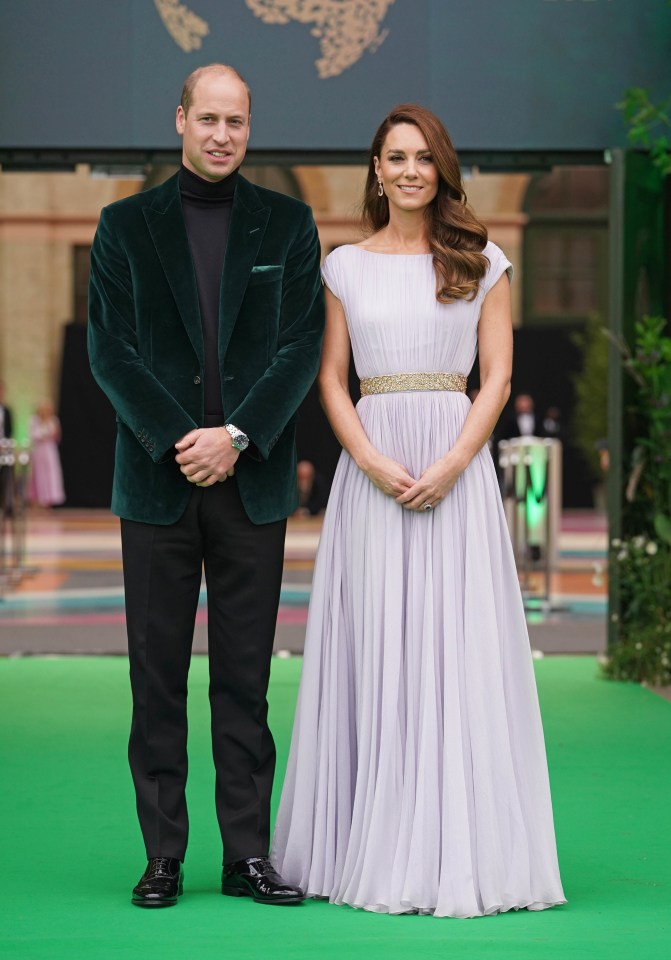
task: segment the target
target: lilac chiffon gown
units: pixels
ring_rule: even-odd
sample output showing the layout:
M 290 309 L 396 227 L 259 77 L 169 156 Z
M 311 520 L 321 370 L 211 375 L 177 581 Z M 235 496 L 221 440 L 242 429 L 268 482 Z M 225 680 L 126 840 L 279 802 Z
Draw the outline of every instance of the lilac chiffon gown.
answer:
M 315 568 L 300 689 L 290 754 L 273 841 L 272 857 L 281 874 L 311 895 L 377 912 L 416 912 L 466 918 L 520 908 L 539 910 L 565 902 L 558 868 L 544 740 L 521 595 L 492 458 L 485 446 L 468 466 L 447 498 L 431 513 L 407 512 L 375 487 L 344 450 L 339 461 L 325 518 Z M 343 304 L 359 377 L 416 372 L 469 373 L 476 355 L 478 318 L 485 294 L 510 266 L 499 248 L 489 242 L 484 252 L 491 263 L 475 300 L 438 304 L 431 255 L 380 255 L 352 245 L 338 248 L 324 261 L 323 280 Z M 456 442 L 471 405 L 463 392 L 395 392 L 361 398 L 356 411 L 373 446 L 401 463 L 416 478 Z

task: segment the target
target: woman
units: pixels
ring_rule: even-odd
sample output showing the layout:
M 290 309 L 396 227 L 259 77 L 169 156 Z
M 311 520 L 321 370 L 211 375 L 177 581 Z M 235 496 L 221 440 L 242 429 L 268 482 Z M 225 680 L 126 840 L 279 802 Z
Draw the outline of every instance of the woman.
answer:
M 338 248 L 326 259 L 327 325 L 319 382 L 325 410 L 343 448 L 327 510 L 315 570 L 300 694 L 290 756 L 274 837 L 273 856 L 280 871 L 312 895 L 380 912 L 469 917 L 524 907 L 537 910 L 565 902 L 558 871 L 544 743 L 522 602 L 493 463 L 486 444 L 510 391 L 512 340 L 508 262 L 466 203 L 456 153 L 440 120 L 422 107 L 404 104 L 388 115 L 374 138 L 364 201 L 364 221 L 371 233 L 362 243 Z M 346 387 L 350 342 L 363 389 L 355 411 Z M 481 387 L 473 406 L 465 395 L 466 380 L 479 347 Z
M 29 431 L 32 446 L 30 492 L 30 500 L 44 508 L 65 503 L 62 472 L 58 448 L 61 437 L 60 422 L 55 414 L 52 402 L 46 398 L 36 407 L 34 415 L 30 418 Z

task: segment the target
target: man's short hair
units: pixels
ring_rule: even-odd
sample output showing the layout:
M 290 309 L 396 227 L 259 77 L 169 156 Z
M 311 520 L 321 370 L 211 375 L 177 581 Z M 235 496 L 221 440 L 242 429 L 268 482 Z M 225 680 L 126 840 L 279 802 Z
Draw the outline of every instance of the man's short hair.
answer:
M 242 76 L 234 67 L 220 63 L 213 63 L 198 68 L 191 72 L 187 77 L 184 83 L 181 96 L 181 105 L 185 115 L 187 114 L 193 98 L 193 92 L 198 81 L 204 73 L 208 72 L 221 73 L 219 74 L 231 73 L 240 80 L 245 87 L 248 95 L 249 103 L 249 111 L 251 115 L 251 91 L 249 86 Z

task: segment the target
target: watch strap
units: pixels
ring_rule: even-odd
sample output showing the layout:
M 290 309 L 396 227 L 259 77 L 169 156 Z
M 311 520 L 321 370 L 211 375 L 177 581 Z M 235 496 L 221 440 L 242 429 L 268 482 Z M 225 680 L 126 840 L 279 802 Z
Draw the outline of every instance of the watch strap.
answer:
M 246 450 L 249 445 L 249 437 L 241 430 L 231 423 L 226 423 L 224 427 L 231 437 L 232 445 L 240 451 Z

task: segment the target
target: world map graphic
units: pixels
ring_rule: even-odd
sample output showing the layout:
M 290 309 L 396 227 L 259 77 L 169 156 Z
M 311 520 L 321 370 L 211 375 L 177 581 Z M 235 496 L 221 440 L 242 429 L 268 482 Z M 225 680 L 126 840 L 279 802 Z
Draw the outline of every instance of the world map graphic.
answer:
M 337 76 L 357 62 L 366 51 L 373 52 L 383 43 L 389 31 L 380 27 L 389 8 L 396 0 L 244 0 L 245 4 L 254 15 L 265 24 L 282 25 L 295 21 L 310 27 L 310 34 L 319 39 L 320 57 L 314 62 L 318 75 L 322 80 Z M 210 32 L 210 24 L 179 0 L 153 0 L 166 28 L 177 45 L 187 53 L 200 49 L 203 40 Z

